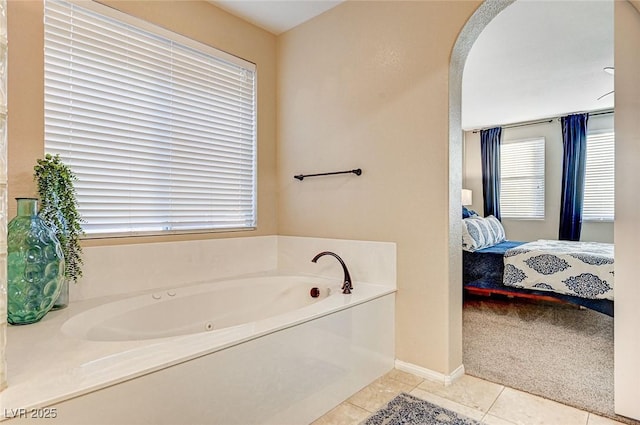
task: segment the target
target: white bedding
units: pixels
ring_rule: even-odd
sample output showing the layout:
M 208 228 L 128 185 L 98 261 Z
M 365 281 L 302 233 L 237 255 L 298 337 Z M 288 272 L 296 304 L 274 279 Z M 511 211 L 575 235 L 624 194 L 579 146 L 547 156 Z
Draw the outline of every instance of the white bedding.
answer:
M 592 242 L 581 242 L 542 240 L 538 240 L 507 250 L 504 255 L 504 285 L 513 287 L 555 292 L 592 299 L 606 299 L 613 300 L 614 266 L 614 251 L 613 244 Z

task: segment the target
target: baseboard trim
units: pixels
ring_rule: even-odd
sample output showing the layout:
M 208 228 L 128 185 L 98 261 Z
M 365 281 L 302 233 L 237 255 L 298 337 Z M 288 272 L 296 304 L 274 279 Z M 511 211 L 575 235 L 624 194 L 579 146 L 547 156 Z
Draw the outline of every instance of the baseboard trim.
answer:
M 451 374 L 447 375 L 422 367 L 396 359 L 395 362 L 395 368 L 399 370 L 411 373 L 434 382 L 442 383 L 444 386 L 448 386 L 465 374 L 464 369 L 464 365 L 461 365 L 454 370 Z

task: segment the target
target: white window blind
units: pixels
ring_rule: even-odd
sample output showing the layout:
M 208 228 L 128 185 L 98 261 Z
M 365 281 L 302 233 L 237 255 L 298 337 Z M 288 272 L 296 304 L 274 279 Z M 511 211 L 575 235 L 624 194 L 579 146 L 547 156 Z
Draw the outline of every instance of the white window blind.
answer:
M 545 138 L 536 138 L 527 140 L 507 141 L 502 143 L 500 152 L 501 158 L 500 170 L 501 174 L 500 203 L 501 218 L 524 219 L 543 219 L 545 206 Z
M 93 3 L 91 10 L 67 2 L 45 0 L 45 150 L 60 157 L 76 173 L 79 210 L 86 222 L 84 228 L 88 235 L 107 235 L 250 228 L 256 225 L 256 74 L 255 65 L 202 44 Z
M 615 204 L 614 193 L 615 184 L 614 175 L 615 136 L 613 131 L 608 132 L 600 132 L 587 135 L 587 145 L 586 166 L 585 185 L 583 209 L 583 220 L 610 221 L 614 221 L 614 208 Z

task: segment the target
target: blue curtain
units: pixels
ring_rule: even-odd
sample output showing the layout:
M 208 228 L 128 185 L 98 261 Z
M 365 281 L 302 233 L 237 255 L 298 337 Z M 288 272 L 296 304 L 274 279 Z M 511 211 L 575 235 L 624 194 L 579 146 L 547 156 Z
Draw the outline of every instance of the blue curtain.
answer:
M 493 215 L 500 220 L 500 148 L 502 132 L 502 127 L 497 127 L 485 130 L 481 130 L 481 148 L 482 170 L 484 216 Z
M 559 239 L 564 240 L 576 241 L 580 240 L 584 194 L 584 188 L 586 157 L 586 145 L 588 114 L 575 114 L 561 118 L 564 154 L 563 159 L 563 169 L 560 216 Z

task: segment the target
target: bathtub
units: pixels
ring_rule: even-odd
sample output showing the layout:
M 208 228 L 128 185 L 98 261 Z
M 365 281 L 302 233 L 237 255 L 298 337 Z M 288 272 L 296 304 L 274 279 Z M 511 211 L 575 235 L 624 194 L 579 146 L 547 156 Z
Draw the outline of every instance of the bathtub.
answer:
M 63 333 L 79 338 L 100 341 L 137 340 L 160 338 L 204 332 L 209 332 L 255 322 L 297 310 L 320 302 L 341 289 L 333 279 L 331 286 L 326 280 L 295 276 L 266 276 L 200 284 L 187 287 L 170 289 L 137 296 L 99 306 L 79 314 L 66 321 L 62 327 Z M 318 294 L 314 298 L 310 292 L 315 288 Z
M 46 416 L 52 422 L 66 423 L 235 424 L 305 424 L 311 422 L 392 368 L 394 360 L 394 287 L 355 281 L 352 295 L 341 294 L 340 280 L 308 276 L 256 276 L 245 278 L 193 284 L 138 294 L 72 303 L 67 309 L 50 313 L 39 324 L 9 328 L 8 362 L 20 357 L 19 367 L 9 369 L 9 388 L 0 394 L 0 419 L 8 422 L 38 420 Z

